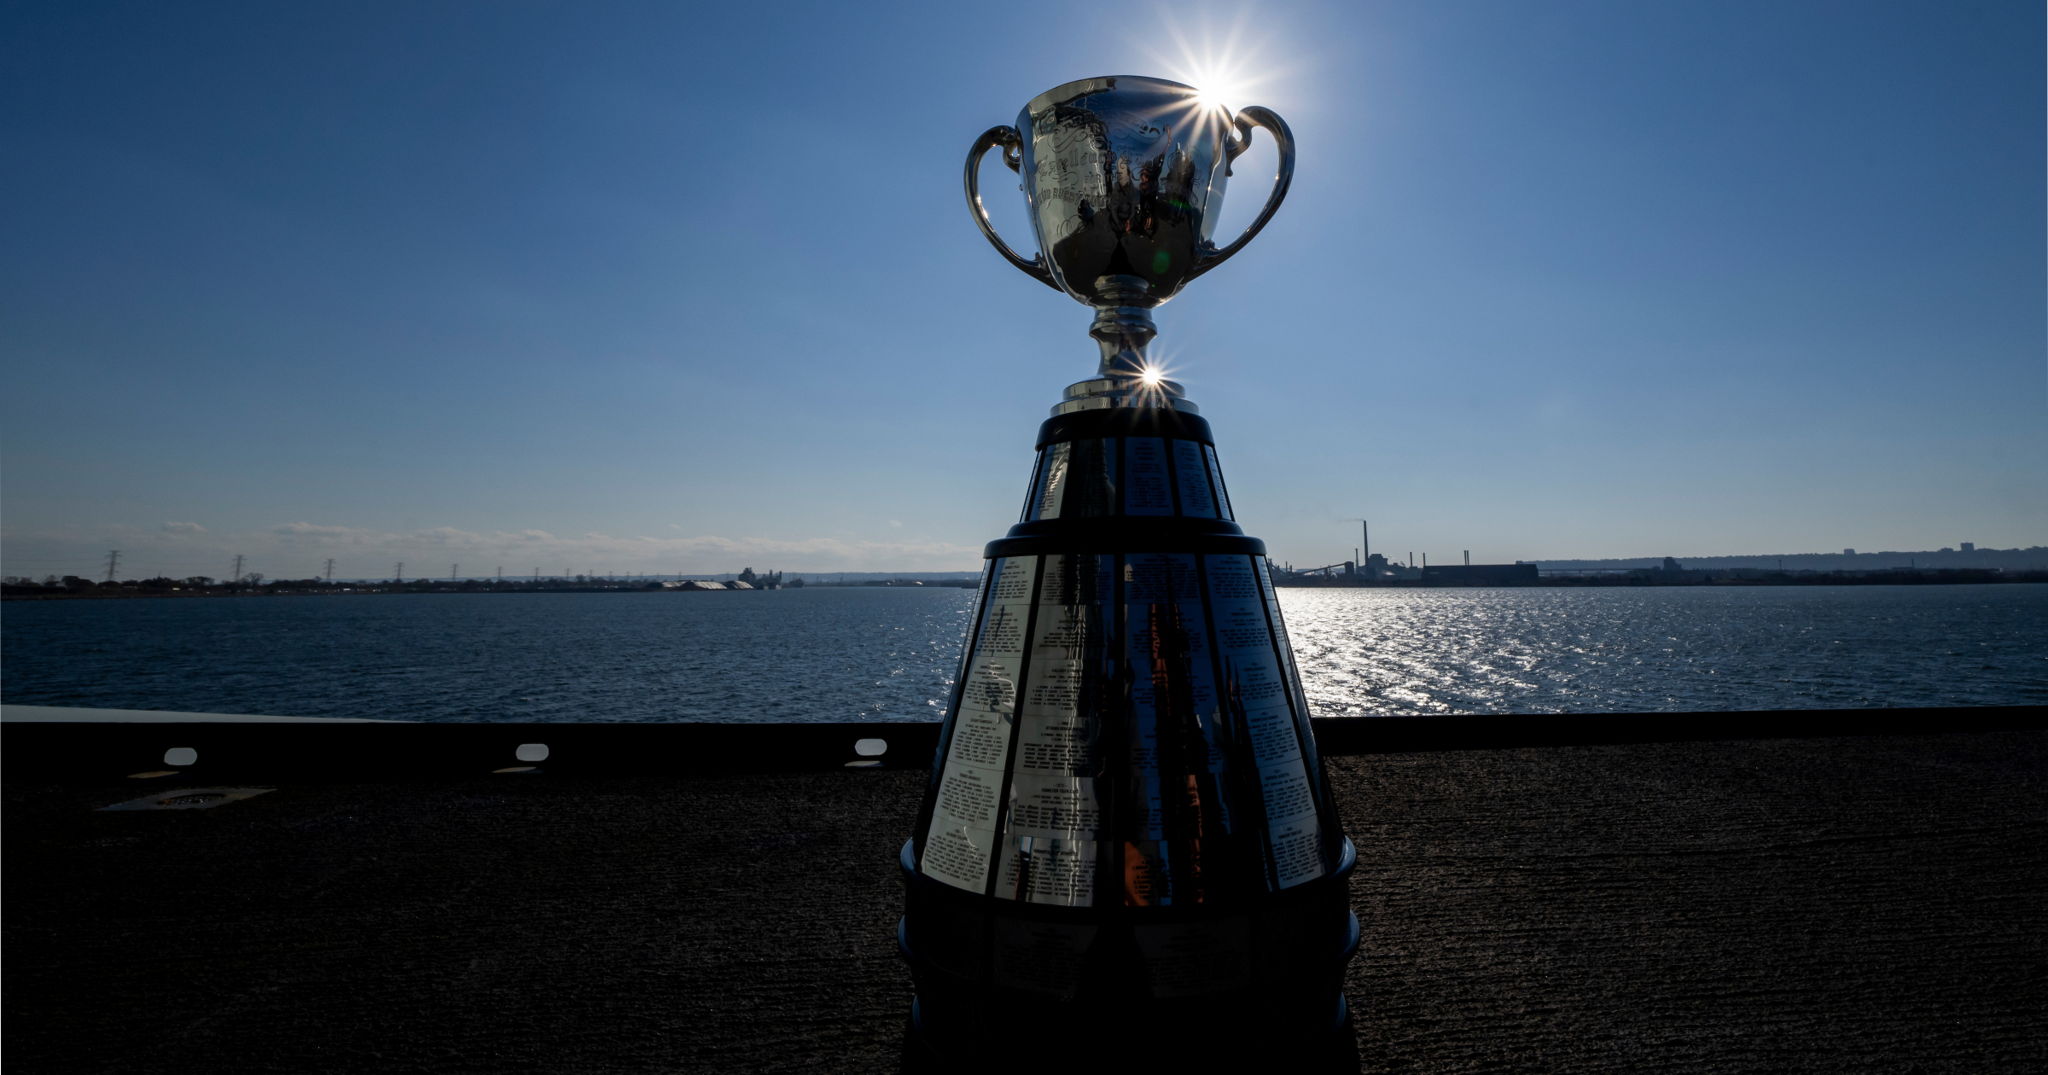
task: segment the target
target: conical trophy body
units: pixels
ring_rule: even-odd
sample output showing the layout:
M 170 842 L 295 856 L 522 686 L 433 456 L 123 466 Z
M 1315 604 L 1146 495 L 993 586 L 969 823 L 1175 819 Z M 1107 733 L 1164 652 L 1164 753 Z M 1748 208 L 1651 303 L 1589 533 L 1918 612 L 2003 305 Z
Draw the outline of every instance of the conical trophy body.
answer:
M 1270 1056 L 1333 1039 L 1346 1019 L 1341 975 L 1359 940 L 1346 886 L 1355 856 L 1336 819 L 1261 543 L 1236 524 L 1209 426 L 1174 384 L 1147 374 L 1143 347 L 1153 334 L 1148 310 L 1222 257 L 1205 239 L 1221 185 L 1198 204 L 1172 183 L 1143 184 L 1118 213 L 1126 231 L 1093 231 L 1076 196 L 1037 232 L 1058 265 L 1061 234 L 1091 236 L 1086 257 L 1055 271 L 1000 250 L 1038 277 L 1097 307 L 1098 377 L 1072 386 L 1042 428 L 1020 520 L 989 548 L 964 653 L 915 831 L 901 854 L 908 899 L 899 937 L 917 983 L 915 1026 L 925 1044 L 949 1063 L 1005 1067 L 1019 1031 L 1090 1050 L 1139 1057 L 1192 1056 L 1253 1037 Z M 1067 132 L 1140 128 L 1145 111 L 1191 106 L 1188 88 L 1139 78 L 1078 82 L 1033 100 L 1019 124 L 1044 111 Z M 1205 175 L 1244 147 L 1224 140 L 1232 121 L 1200 116 L 1142 143 L 1151 158 L 1102 162 L 1116 139 L 1104 137 L 1057 170 L 1071 186 L 1076 175 Z M 1184 276 L 1116 272 L 1136 250 L 1167 266 L 1186 234 Z M 1033 208 L 1043 216 L 1056 200 L 1031 170 L 1048 164 L 1026 148 L 1019 163 Z M 1181 218 L 1148 203 L 1172 199 Z

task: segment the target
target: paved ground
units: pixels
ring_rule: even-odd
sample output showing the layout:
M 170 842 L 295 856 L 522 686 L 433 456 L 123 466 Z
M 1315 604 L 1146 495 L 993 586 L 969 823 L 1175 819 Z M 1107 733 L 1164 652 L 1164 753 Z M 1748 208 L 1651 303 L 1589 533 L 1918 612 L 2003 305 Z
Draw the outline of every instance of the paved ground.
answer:
M 4 1061 L 9 1072 L 727 1072 L 896 1070 L 910 983 L 892 942 L 901 900 L 894 856 L 912 822 L 923 775 L 903 769 L 672 776 L 533 773 L 374 782 L 264 780 L 273 792 L 203 811 L 99 812 L 96 807 L 195 783 L 190 777 L 33 779 L 14 768 L 4 792 Z M 1352 889 L 1366 944 L 1349 977 L 1361 1066 L 1368 1071 L 2041 1071 L 2048 1063 L 2048 732 L 1937 734 L 1340 755 L 1328 759 L 1345 822 L 1362 856 Z

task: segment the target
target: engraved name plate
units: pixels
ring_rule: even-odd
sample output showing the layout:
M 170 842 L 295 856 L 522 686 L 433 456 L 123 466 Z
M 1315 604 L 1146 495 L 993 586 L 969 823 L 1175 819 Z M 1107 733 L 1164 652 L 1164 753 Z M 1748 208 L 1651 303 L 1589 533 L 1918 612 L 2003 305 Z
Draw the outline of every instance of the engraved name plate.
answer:
M 1173 886 L 1169 863 L 1171 849 L 1159 840 L 1146 839 L 1125 841 L 1123 851 L 1124 856 L 1123 881 L 1124 901 L 1127 906 L 1167 906 L 1173 903 Z
M 1171 443 L 1175 484 L 1179 495 L 1181 514 L 1188 517 L 1213 518 L 1217 515 L 1213 490 L 1204 462 L 1203 445 L 1196 441 L 1175 439 Z
M 1211 625 L 1224 666 L 1225 692 L 1239 707 L 1257 706 L 1282 689 L 1282 671 L 1278 661 L 1272 626 L 1254 571 L 1255 557 L 1214 555 L 1205 558 L 1205 569 L 1211 600 Z
M 1219 701 L 1207 635 L 1199 616 L 1189 616 L 1184 603 L 1174 602 L 1157 604 L 1129 604 L 1126 613 L 1129 635 L 1129 661 L 1132 672 L 1129 696 L 1133 706 L 1156 710 L 1163 721 L 1170 715 L 1182 721 L 1196 721 L 1216 711 Z
M 949 736 L 943 745 L 944 760 L 920 868 L 927 875 L 953 886 L 977 892 L 984 890 L 992 866 L 1001 793 L 1017 705 L 1017 682 L 1024 658 L 1025 634 L 1039 567 L 1036 557 L 1014 557 L 991 563 L 988 573 L 986 604 L 970 650 L 964 659 Z
M 1127 556 L 1124 568 L 1126 603 L 1132 606 L 1186 600 L 1200 597 L 1193 556 L 1181 554 L 1146 553 Z
M 1006 916 L 995 919 L 993 934 L 993 966 L 995 982 L 1000 986 L 1069 999 L 1076 994 L 1084 971 L 1083 956 L 1101 928 L 1097 925 L 1029 921 Z
M 1321 854 L 1321 832 L 1317 817 L 1312 813 L 1297 818 L 1283 826 L 1274 829 L 1269 837 L 1275 872 L 1275 887 L 1282 889 L 1317 879 L 1326 873 Z
M 1283 703 L 1241 710 L 1240 717 L 1251 746 L 1254 764 L 1261 769 L 1284 762 L 1300 760 L 1302 754 L 1292 709 Z
M 1090 775 L 1099 769 L 1100 722 L 1099 699 L 1084 699 L 1084 692 L 1101 690 L 1090 675 L 1108 632 L 1100 622 L 1114 612 L 1110 606 L 1092 602 L 1094 587 L 1107 582 L 1105 557 L 1049 557 L 1034 629 L 1029 676 L 1019 712 L 1017 771 Z M 1048 603 L 1046 598 L 1059 596 L 1061 591 L 1079 597 L 1087 590 L 1087 603 Z M 1084 700 L 1092 704 L 1084 712 Z
M 1269 612 L 1277 651 L 1281 660 L 1281 666 L 1301 719 L 1306 723 L 1309 714 L 1292 648 L 1285 629 L 1284 620 L 1274 591 L 1269 564 L 1262 560 L 1254 560 L 1258 567 L 1257 577 L 1260 584 L 1262 598 Z
M 1130 437 L 1123 440 L 1125 456 L 1124 507 L 1125 514 L 1145 516 L 1165 516 L 1173 513 L 1173 498 L 1164 439 L 1156 437 Z
M 1063 517 L 1098 517 L 1114 514 L 1119 502 L 1117 491 L 1116 460 L 1111 450 L 1117 442 L 1098 439 L 1081 439 L 1069 443 L 1066 471 L 1067 490 L 1062 500 L 1061 511 Z
M 1003 840 L 1002 864 L 997 877 L 996 893 L 999 897 L 1031 903 L 1064 906 L 1092 906 L 1097 860 L 1097 842 L 1092 840 L 1075 840 L 1031 834 L 1009 833 Z
M 1112 593 L 1114 557 L 1105 553 L 1045 556 L 1045 580 L 1037 600 L 1043 605 L 1098 606 L 1106 602 L 1107 595 Z
M 1203 451 L 1213 483 L 1217 516 L 1224 519 L 1234 520 L 1234 516 L 1218 461 L 1213 447 L 1205 445 Z
M 1316 806 L 1302 761 L 1298 758 L 1277 763 L 1260 771 L 1260 784 L 1269 826 L 1277 827 L 1282 823 L 1315 813 Z
M 1094 840 L 1100 838 L 1103 820 L 1096 779 L 1090 776 L 1017 772 L 1013 775 L 1010 793 L 1010 807 L 1004 829 L 1011 834 L 1025 832 L 1071 840 L 1083 839 Z
M 1060 517 L 1064 491 L 1066 486 L 1070 445 L 1065 441 L 1048 446 L 1041 456 L 1042 477 L 1036 482 L 1037 496 L 1034 508 L 1030 515 L 1031 519 L 1052 519 Z
M 1215 920 L 1134 925 L 1134 940 L 1143 957 L 1153 997 L 1168 998 L 1212 994 L 1219 982 L 1244 981 L 1251 968 L 1251 931 L 1248 919 L 1236 917 Z
M 1042 487 L 1046 478 L 1050 455 L 1042 450 L 1035 461 L 1027 483 L 1027 491 L 1020 510 L 1019 521 L 1030 521 L 1036 519 L 1040 504 Z
M 952 886 L 979 893 L 986 885 L 995 841 L 994 824 L 1002 772 L 949 763 L 937 793 L 930 828 L 923 848 L 922 873 Z

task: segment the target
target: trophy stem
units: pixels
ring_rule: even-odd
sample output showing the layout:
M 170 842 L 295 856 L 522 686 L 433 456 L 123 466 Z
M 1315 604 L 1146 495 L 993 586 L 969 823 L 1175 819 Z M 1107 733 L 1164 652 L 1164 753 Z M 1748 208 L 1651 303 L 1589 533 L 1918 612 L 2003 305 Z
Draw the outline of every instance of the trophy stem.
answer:
M 1107 379 L 1142 377 L 1150 367 L 1145 348 L 1156 335 L 1156 327 L 1147 308 L 1130 306 L 1097 306 L 1095 319 L 1089 331 L 1102 351 L 1097 377 Z
M 1114 275 L 1097 278 L 1095 288 L 1099 301 L 1095 304 L 1096 316 L 1089 332 L 1101 348 L 1101 359 L 1097 376 L 1103 379 L 1136 378 L 1143 376 L 1150 368 L 1144 349 L 1157 334 L 1150 312 L 1150 287 L 1141 277 Z
M 1095 292 L 1104 300 L 1095 305 L 1096 316 L 1088 332 L 1100 348 L 1101 356 L 1096 377 L 1069 385 L 1053 414 L 1070 414 L 1085 410 L 1139 407 L 1164 407 L 1190 414 L 1198 413 L 1199 407 L 1186 399 L 1181 384 L 1162 378 L 1144 350 L 1157 333 L 1151 314 L 1152 300 L 1148 286 L 1140 277 L 1106 276 L 1095 281 Z

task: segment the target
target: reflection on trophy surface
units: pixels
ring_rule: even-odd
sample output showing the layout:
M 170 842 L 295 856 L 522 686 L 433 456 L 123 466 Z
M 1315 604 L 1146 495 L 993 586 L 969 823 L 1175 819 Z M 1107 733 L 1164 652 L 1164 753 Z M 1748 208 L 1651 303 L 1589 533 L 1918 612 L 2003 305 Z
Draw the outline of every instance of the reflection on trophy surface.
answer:
M 1357 857 L 1335 814 L 1262 545 L 1236 524 L 1207 420 L 1146 358 L 1154 308 L 1244 247 L 1285 197 L 1293 167 L 1293 139 L 1277 114 L 1251 107 L 1232 115 L 1181 83 L 1122 76 L 1074 81 L 1032 99 L 1015 124 L 985 131 L 970 150 L 964 182 L 977 225 L 1005 258 L 1030 276 L 1096 309 L 1090 332 L 1102 352 L 1095 377 L 1069 386 L 1037 434 L 1037 458 L 1018 523 L 984 551 L 987 562 L 917 826 L 900 854 L 907 899 L 898 939 L 916 980 L 912 1039 L 954 1070 L 1022 1064 L 1000 1046 L 1018 1026 L 1069 1049 L 1062 1061 L 1146 1060 L 1197 1071 L 1232 1046 L 1253 1046 L 1291 1071 L 1343 1065 L 1350 1038 L 1342 974 L 1359 941 L 1347 885 Z M 1254 126 L 1271 132 L 1280 166 L 1265 206 L 1242 236 L 1220 248 L 1210 240 L 1232 161 L 1249 147 Z M 995 147 L 1019 175 L 1040 254 L 1025 259 L 998 237 L 980 202 L 978 169 Z

